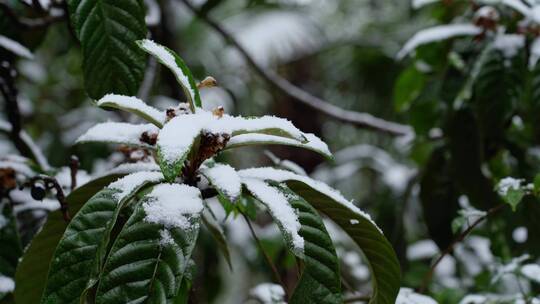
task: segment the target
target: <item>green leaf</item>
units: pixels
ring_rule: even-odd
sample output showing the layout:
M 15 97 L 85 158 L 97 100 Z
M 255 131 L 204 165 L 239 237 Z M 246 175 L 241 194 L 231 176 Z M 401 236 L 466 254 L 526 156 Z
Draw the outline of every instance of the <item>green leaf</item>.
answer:
M 0 243 L 3 248 L 9 248 L 9 250 L 0 250 L 0 277 L 2 276 L 10 278 L 14 278 L 19 258 L 22 254 L 22 248 L 16 225 L 16 220 L 13 213 L 13 209 L 7 200 L 4 200 L 4 202 L 0 204 Z M 0 291 L 0 301 L 9 293 L 7 292 Z
M 415 66 L 411 66 L 402 72 L 396 82 L 394 89 L 394 105 L 397 111 L 406 111 L 414 100 L 418 97 L 425 84 L 425 75 L 421 72 L 417 70 Z
M 141 201 L 119 234 L 109 254 L 99 283 L 96 295 L 96 304 L 133 303 L 173 303 L 173 299 L 177 296 L 181 287 L 182 280 L 198 235 L 200 224 L 200 213 L 192 213 L 185 215 L 186 227 L 179 227 L 148 220 L 147 206 L 158 206 L 155 200 L 166 199 L 168 203 L 173 203 L 181 205 L 190 204 L 191 197 L 185 197 L 189 193 L 170 193 L 171 197 L 163 197 L 157 198 L 151 195 L 160 187 L 177 187 L 182 190 L 181 186 L 176 184 L 170 185 L 162 184 L 155 187 L 150 194 Z
M 522 188 L 510 188 L 503 197 L 504 202 L 510 205 L 513 211 L 516 211 L 516 209 L 519 204 L 522 200 L 526 193 Z
M 173 51 L 166 47 L 156 43 L 151 40 L 145 39 L 143 40 L 137 41 L 138 46 L 143 50 L 157 59 L 161 63 L 171 70 L 182 88 L 193 113 L 195 113 L 195 107 L 201 107 L 202 105 L 200 94 L 193 76 L 190 70 L 181 58 Z
M 394 304 L 400 287 L 400 267 L 395 253 L 391 245 L 382 233 L 374 223 L 363 215 L 336 201 L 332 198 L 303 182 L 290 180 L 286 183 L 292 190 L 306 200 L 318 210 L 326 215 L 343 229 L 354 241 L 360 248 L 364 254 L 372 276 L 372 283 L 373 289 L 371 299 L 369 303 L 376 304 Z
M 91 98 L 98 99 L 108 93 L 114 93 L 126 95 L 136 95 L 140 84 L 144 76 L 146 62 L 144 54 L 136 45 L 136 41 L 146 36 L 145 7 L 142 0 L 67 0 L 72 24 L 81 43 L 83 58 L 83 68 L 86 91 Z
M 40 303 L 41 298 L 44 291 L 51 260 L 55 250 L 67 226 L 60 211 L 49 212 L 47 221 L 39 233 L 37 233 L 26 250 L 17 268 L 15 277 L 17 282 L 15 292 L 15 298 L 18 303 Z M 72 215 L 76 215 L 80 208 L 94 195 L 114 180 L 125 174 L 115 174 L 102 177 L 94 180 L 76 189 L 67 196 L 66 200 L 69 206 L 69 210 Z
M 299 234 L 304 240 L 304 253 L 303 257 L 304 262 L 304 266 L 301 277 L 291 297 L 290 304 L 310 303 L 342 303 L 343 301 L 341 294 L 341 283 L 338 259 L 336 253 L 335 248 L 320 216 L 312 206 L 302 198 L 283 186 L 278 186 L 279 190 L 284 193 L 292 207 L 297 211 L 301 227 Z
M 166 113 L 148 105 L 143 101 L 136 97 L 130 96 L 126 96 L 114 94 L 108 94 L 96 102 L 99 107 L 106 108 L 110 108 L 123 110 L 134 114 L 157 126 L 158 128 L 162 128 L 166 120 Z
M 230 252 L 225 234 L 222 228 L 213 215 L 206 207 L 205 210 L 202 214 L 202 220 L 205 226 L 212 236 L 217 243 L 218 247 L 223 254 L 228 264 L 230 270 L 232 271 L 232 265 Z
M 122 208 L 139 190 L 150 183 L 159 181 L 162 173 L 156 172 L 138 172 L 125 177 L 99 192 L 88 201 L 71 221 L 57 247 L 51 263 L 47 284 L 42 303 L 64 303 L 75 302 L 79 299 L 83 303 L 87 292 L 97 281 L 105 259 L 107 249 L 109 245 L 110 235 Z M 127 190 L 119 189 L 128 184 Z

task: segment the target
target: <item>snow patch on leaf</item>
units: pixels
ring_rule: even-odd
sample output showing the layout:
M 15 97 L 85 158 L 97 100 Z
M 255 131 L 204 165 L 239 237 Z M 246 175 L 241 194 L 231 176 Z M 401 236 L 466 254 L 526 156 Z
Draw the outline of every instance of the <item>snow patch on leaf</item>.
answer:
M 395 303 L 398 304 L 438 304 L 435 300 L 430 297 L 414 292 L 414 290 L 409 288 L 407 288 L 401 287 Z
M 150 134 L 158 132 L 158 128 L 152 124 L 141 124 L 137 125 L 133 124 L 117 122 L 104 122 L 106 123 L 101 123 L 94 126 L 76 140 L 77 143 L 96 142 L 114 143 L 121 144 L 139 146 L 144 146 L 148 148 L 153 147 L 145 143 L 141 142 L 140 138 L 142 133 L 146 132 Z
M 493 44 L 494 48 L 502 52 L 505 58 L 511 58 L 517 55 L 519 51 L 525 46 L 525 36 L 518 34 L 498 34 L 495 38 Z
M 412 3 L 413 10 L 414 9 L 418 9 L 430 4 L 435 3 L 440 1 L 438 0 L 413 0 Z
M 213 185 L 224 195 L 232 202 L 235 202 L 239 197 L 241 193 L 241 181 L 239 176 L 234 168 L 229 165 L 225 164 L 216 164 L 210 168 L 203 168 L 202 173 L 210 182 Z
M 0 293 L 9 293 L 13 291 L 15 287 L 15 283 L 13 279 L 11 278 L 0 274 Z
M 169 230 L 163 229 L 159 231 L 160 235 L 160 245 L 165 246 L 174 244 L 175 242 Z
M 522 179 L 518 179 L 510 177 L 506 177 L 506 178 L 501 179 L 497 185 L 497 192 L 502 196 L 506 196 L 509 190 L 513 189 L 516 190 L 520 189 L 521 185 L 523 181 Z
M 246 178 L 243 182 L 251 193 L 266 206 L 283 230 L 285 230 L 290 237 L 290 241 L 296 253 L 302 256 L 304 249 L 304 239 L 300 236 L 299 231 L 301 227 L 297 213 L 294 208 L 290 205 L 285 195 L 277 189 L 266 184 L 263 180 Z
M 132 112 L 136 112 L 141 113 L 153 121 L 150 121 L 160 127 L 164 124 L 166 120 L 166 116 L 165 112 L 159 110 L 146 104 L 146 103 L 138 98 L 133 96 L 129 96 L 114 94 L 108 94 L 97 101 L 97 105 L 101 107 L 112 107 L 121 109 Z
M 190 82 L 189 77 L 181 68 L 177 63 L 175 56 L 168 49 L 163 46 L 158 44 L 153 41 L 148 39 L 143 40 L 139 41 L 139 46 L 144 50 L 150 54 L 155 57 L 163 64 L 169 68 L 174 74 L 176 78 L 189 94 L 188 98 L 193 102 L 195 101 L 196 92 L 196 88 L 194 88 Z
M 434 42 L 440 41 L 459 36 L 474 36 L 480 34 L 483 29 L 472 24 L 449 24 L 445 25 L 436 26 L 419 31 L 409 40 L 405 44 L 401 50 L 396 54 L 397 59 L 402 59 L 418 47 L 418 46 Z
M 113 189 L 120 190 L 114 194 L 115 200 L 119 202 L 128 196 L 134 191 L 140 187 L 145 183 L 158 182 L 164 178 L 161 172 L 137 172 L 119 179 L 108 186 L 108 188 Z
M 323 154 L 327 157 L 331 157 L 332 155 L 326 144 L 316 136 L 312 134 L 308 133 L 304 133 L 304 136 L 307 140 L 307 142 L 302 142 L 292 139 L 279 136 L 264 134 L 244 134 L 233 136 L 229 141 L 226 148 L 230 149 L 243 146 L 259 144 L 258 145 L 272 144 L 276 144 L 293 146 L 297 147 L 304 148 Z
M 338 203 L 344 206 L 369 221 L 382 233 L 380 229 L 372 219 L 370 215 L 362 211 L 351 202 L 342 196 L 340 192 L 332 188 L 323 182 L 317 181 L 306 176 L 299 175 L 289 171 L 276 169 L 271 167 L 264 167 L 262 168 L 255 168 L 240 170 L 238 173 L 242 179 L 249 179 L 270 180 L 278 182 L 285 182 L 291 180 L 298 181 L 306 184 L 317 191 L 329 197 Z
M 536 264 L 527 264 L 522 266 L 521 271 L 522 274 L 529 279 L 535 281 L 535 282 L 540 283 L 540 265 Z
M 160 224 L 167 228 L 175 228 L 188 229 L 191 225 L 189 221 L 190 217 L 198 216 L 203 209 L 203 203 L 199 189 L 187 185 L 179 184 L 158 184 L 147 196 L 148 200 L 143 203 L 143 208 L 146 214 L 145 222 Z
M 270 283 L 263 283 L 258 285 L 250 290 L 250 296 L 260 301 L 264 304 L 286 304 L 285 300 L 284 302 L 285 293 L 281 285 Z

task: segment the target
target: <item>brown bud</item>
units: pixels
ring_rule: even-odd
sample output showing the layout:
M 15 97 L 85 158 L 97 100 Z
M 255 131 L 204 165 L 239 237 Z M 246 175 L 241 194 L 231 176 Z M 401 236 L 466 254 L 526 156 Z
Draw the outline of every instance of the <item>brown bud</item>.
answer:
M 146 143 L 153 146 L 154 145 L 156 144 L 158 135 L 155 133 L 149 133 L 146 131 L 142 133 L 139 140 L 144 143 Z
M 16 179 L 15 170 L 11 168 L 0 168 L 0 188 L 1 192 L 2 192 L 16 188 Z
M 216 87 L 218 85 L 216 79 L 210 76 L 208 76 L 198 84 L 197 85 L 197 86 L 199 89 L 206 88 Z
M 220 106 L 216 107 L 216 108 L 212 110 L 213 115 L 219 118 L 221 118 L 224 114 L 224 110 L 223 106 Z

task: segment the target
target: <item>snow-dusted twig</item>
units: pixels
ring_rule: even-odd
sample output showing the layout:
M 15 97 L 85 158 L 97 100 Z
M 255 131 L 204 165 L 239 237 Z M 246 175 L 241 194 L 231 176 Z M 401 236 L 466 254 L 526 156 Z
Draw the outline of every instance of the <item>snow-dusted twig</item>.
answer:
M 488 210 L 483 216 L 479 218 L 475 221 L 466 229 L 456 237 L 452 243 L 446 248 L 436 260 L 430 268 L 428 272 L 424 277 L 423 282 L 420 288 L 419 287 L 419 292 L 422 293 L 426 290 L 437 267 L 444 257 L 452 252 L 456 245 L 463 241 L 474 229 L 476 227 L 489 217 L 497 212 L 508 204 L 500 204 Z
M 72 192 L 77 186 L 77 175 L 80 164 L 80 162 L 76 155 L 72 155 L 70 159 L 70 163 L 69 165 L 70 171 L 71 185 L 70 187 Z
M 236 40 L 230 32 L 209 16 L 201 13 L 189 0 L 180 0 L 196 15 L 218 33 L 240 53 L 251 67 L 264 79 L 285 94 L 291 97 L 295 100 L 304 104 L 334 119 L 355 125 L 355 126 L 395 136 L 402 136 L 411 134 L 413 131 L 411 127 L 379 118 L 367 113 L 345 110 L 307 92 L 291 83 L 274 72 L 259 65 L 243 46 Z

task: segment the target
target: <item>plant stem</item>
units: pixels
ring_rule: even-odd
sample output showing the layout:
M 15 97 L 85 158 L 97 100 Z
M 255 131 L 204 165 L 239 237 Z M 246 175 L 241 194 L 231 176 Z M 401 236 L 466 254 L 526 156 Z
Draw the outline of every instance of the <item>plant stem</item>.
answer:
M 257 244 L 267 263 L 271 269 L 276 280 L 282 287 L 285 293 L 285 297 L 288 299 L 289 294 L 285 284 L 284 283 L 276 267 L 273 263 L 271 259 L 264 249 L 252 226 L 251 222 L 247 216 L 242 212 L 240 212 L 248 225 L 248 226 L 253 238 Z
M 424 277 L 422 285 L 419 289 L 419 293 L 424 293 L 428 286 L 431 280 L 433 275 L 436 268 L 446 255 L 450 254 L 453 250 L 456 245 L 464 240 L 474 229 L 474 228 L 480 224 L 490 216 L 502 209 L 507 204 L 500 204 L 488 210 L 485 215 L 479 218 L 475 221 L 466 229 L 456 237 L 452 243 L 446 248 L 436 260 L 431 267 L 428 273 Z

